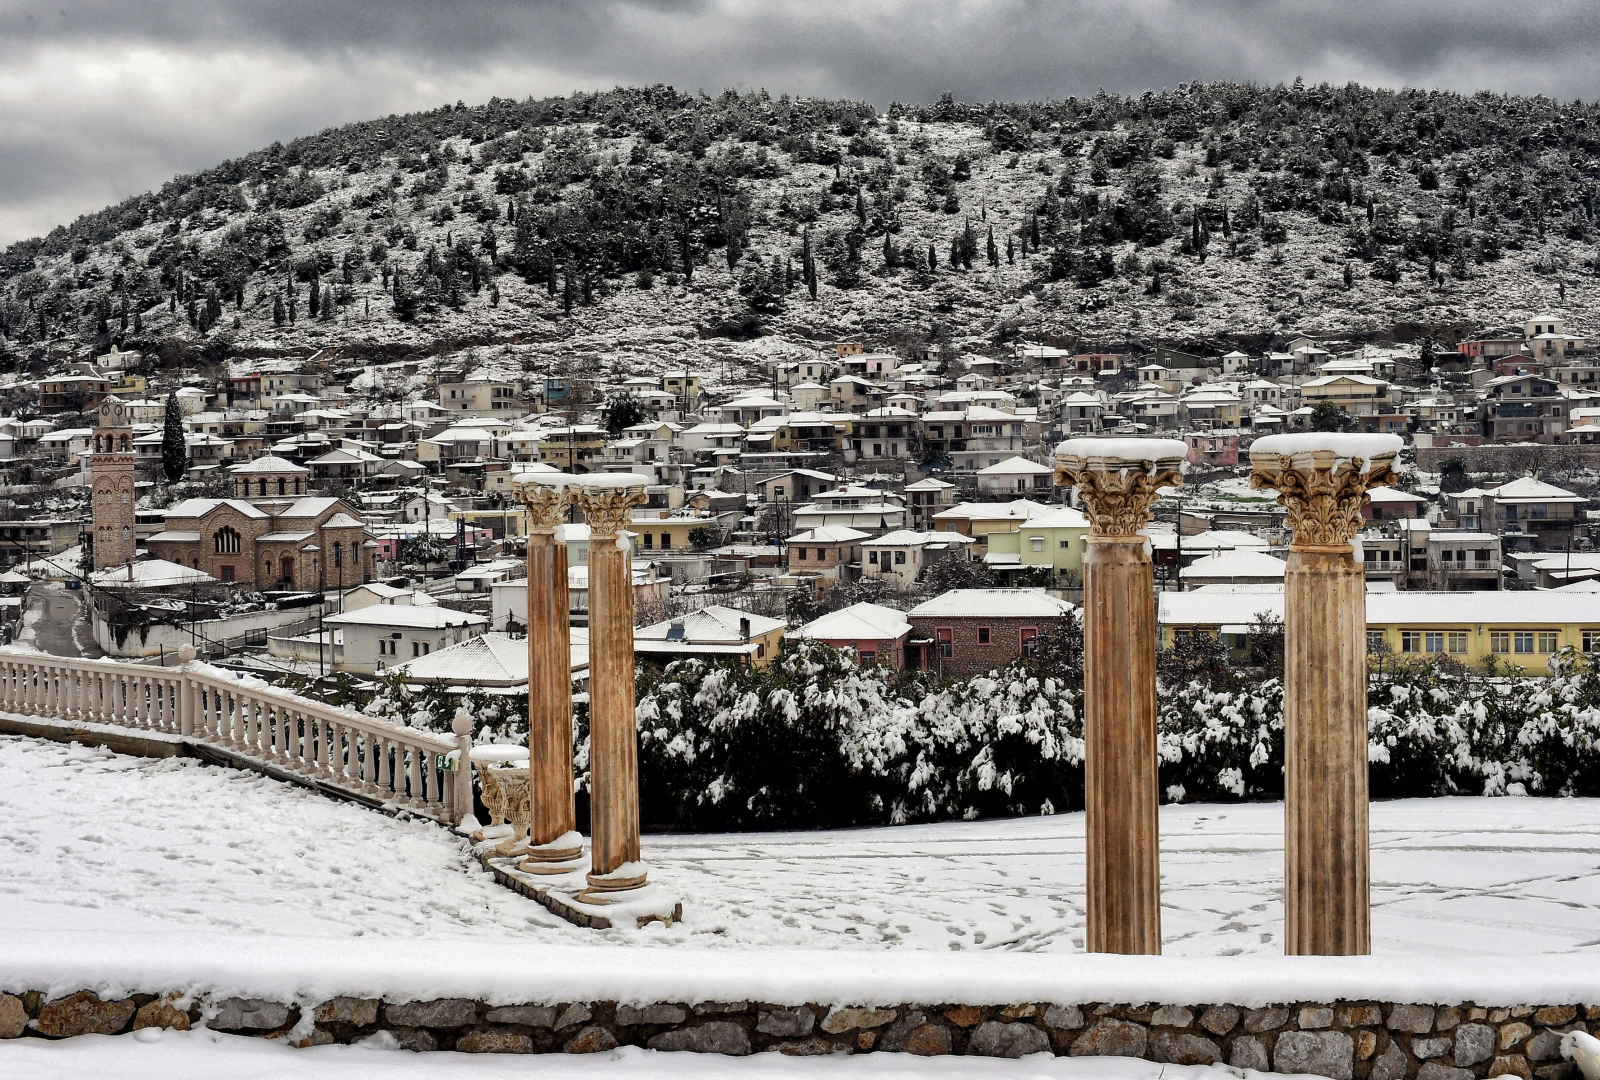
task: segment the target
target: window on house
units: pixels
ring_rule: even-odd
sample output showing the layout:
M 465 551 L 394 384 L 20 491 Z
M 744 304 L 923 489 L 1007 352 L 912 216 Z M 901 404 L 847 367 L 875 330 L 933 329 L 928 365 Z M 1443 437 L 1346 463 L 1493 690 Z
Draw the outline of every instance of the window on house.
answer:
M 1448 635 L 1448 652 L 1455 654 L 1465 654 L 1468 650 L 1468 634 L 1463 631 L 1450 631 Z
M 1503 654 L 1511 651 L 1511 634 L 1507 631 L 1490 631 L 1490 651 L 1497 654 Z
M 213 537 L 214 545 L 214 552 L 218 554 L 227 554 L 238 553 L 241 549 L 241 537 L 233 528 L 223 527 L 216 532 Z
M 1044 537 L 1030 537 L 1030 544 L 1032 552 L 1042 552 L 1044 548 Z
M 796 555 L 796 559 L 799 561 L 807 561 L 807 549 L 802 547 L 795 549 Z
M 879 561 L 879 552 L 875 551 L 870 552 L 868 559 L 870 565 L 878 565 Z
M 935 631 L 939 658 L 944 659 L 949 659 L 953 657 L 953 630 L 949 628 L 940 628 Z
M 1386 639 L 1383 631 L 1368 630 L 1366 635 L 1367 639 L 1367 651 L 1370 653 L 1381 652 L 1386 644 Z
M 671 534 L 667 532 L 662 532 L 660 540 L 660 548 L 664 550 L 672 549 L 673 545 Z
M 1425 635 L 1425 648 L 1427 653 L 1432 654 L 1442 653 L 1444 651 L 1445 639 L 1444 633 L 1439 631 L 1427 631 Z
M 906 561 L 906 551 L 896 551 L 894 560 L 896 565 L 903 565 Z
M 1401 631 L 1401 653 L 1413 654 L 1422 652 L 1423 638 L 1422 631 Z
M 653 548 L 653 534 L 647 532 L 642 534 L 642 545 L 644 549 L 649 550 Z
M 1585 653 L 1589 652 L 1600 651 L 1600 630 L 1594 629 L 1585 629 L 1581 633 L 1582 648 Z
M 1534 631 L 1518 630 L 1513 632 L 1513 652 L 1520 654 L 1530 654 L 1534 652 Z
M 877 656 L 876 651 L 864 650 L 859 653 L 859 661 L 864 664 L 876 662 Z
M 987 627 L 980 627 L 977 631 L 977 640 L 979 644 L 991 644 L 991 628 Z
M 235 567 L 232 565 L 224 565 L 220 567 L 220 577 L 223 582 L 233 582 L 236 580 L 235 573 Z
M 1542 631 L 1537 633 L 1537 653 L 1553 653 L 1559 650 L 1559 632 Z

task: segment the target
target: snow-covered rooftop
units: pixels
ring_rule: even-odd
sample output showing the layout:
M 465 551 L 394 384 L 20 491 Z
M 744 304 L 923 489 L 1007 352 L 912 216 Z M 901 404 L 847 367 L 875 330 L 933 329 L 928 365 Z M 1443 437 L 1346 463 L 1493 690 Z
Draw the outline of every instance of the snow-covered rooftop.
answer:
M 1013 589 L 955 589 L 924 602 L 907 613 L 912 616 L 969 618 L 976 617 L 1055 618 L 1076 610 L 1074 605 L 1054 597 L 1042 589 L 1032 588 Z

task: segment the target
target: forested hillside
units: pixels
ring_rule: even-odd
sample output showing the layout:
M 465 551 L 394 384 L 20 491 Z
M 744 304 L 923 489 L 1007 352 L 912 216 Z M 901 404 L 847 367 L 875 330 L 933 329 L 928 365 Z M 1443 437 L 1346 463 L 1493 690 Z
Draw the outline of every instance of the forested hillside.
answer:
M 1081 336 L 1088 342 L 1256 342 L 1298 331 L 1356 337 L 1422 328 L 1446 337 L 1550 307 L 1579 312 L 1596 301 L 1596 211 L 1600 105 L 1533 98 L 1296 85 L 1193 84 L 1168 92 L 1032 103 L 873 105 L 731 92 L 708 98 L 658 86 L 527 102 L 504 100 L 347 125 L 225 162 L 8 248 L 0 257 L 0 345 L 13 363 L 110 344 L 216 357 L 337 345 L 378 357 L 508 341 L 600 344 L 659 326 L 722 337 L 863 338 L 880 344 L 944 338 L 971 349 L 1033 335 Z

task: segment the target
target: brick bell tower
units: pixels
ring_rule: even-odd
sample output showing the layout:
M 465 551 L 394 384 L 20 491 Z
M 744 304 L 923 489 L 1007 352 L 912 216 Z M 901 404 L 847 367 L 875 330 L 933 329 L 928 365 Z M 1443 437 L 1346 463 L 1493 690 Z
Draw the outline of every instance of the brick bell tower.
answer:
M 132 440 L 131 419 L 123 402 L 114 396 L 108 396 L 100 403 L 91 459 L 93 522 L 93 564 L 95 570 L 132 563 L 135 555 L 134 519 L 135 479 L 135 456 Z

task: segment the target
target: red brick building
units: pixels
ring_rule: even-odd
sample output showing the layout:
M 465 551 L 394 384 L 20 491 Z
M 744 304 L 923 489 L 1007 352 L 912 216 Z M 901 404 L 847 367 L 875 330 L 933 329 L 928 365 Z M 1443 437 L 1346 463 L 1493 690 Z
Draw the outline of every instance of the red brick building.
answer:
M 906 616 L 912 629 L 905 647 L 905 666 L 936 671 L 943 675 L 964 677 L 1000 668 L 1035 649 L 1040 636 L 1073 615 L 1074 606 L 1038 588 L 952 590 L 912 609 Z

